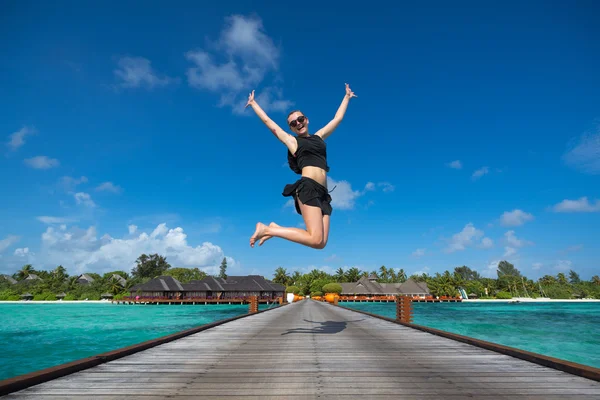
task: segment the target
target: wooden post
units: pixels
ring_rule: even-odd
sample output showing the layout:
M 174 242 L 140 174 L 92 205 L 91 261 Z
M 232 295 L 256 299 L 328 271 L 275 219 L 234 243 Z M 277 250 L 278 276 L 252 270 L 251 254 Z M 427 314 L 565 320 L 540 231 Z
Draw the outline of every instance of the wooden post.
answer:
M 258 311 L 258 296 L 251 296 L 250 299 L 249 308 L 249 312 L 250 314 L 257 313 Z
M 338 299 L 340 299 L 336 296 L 335 295 L 333 302 L 334 305 L 338 305 Z
M 412 299 L 410 296 L 396 295 L 396 319 L 401 322 L 408 323 L 412 323 Z
M 283 303 L 283 297 L 279 297 L 278 300 L 279 304 L 282 305 Z

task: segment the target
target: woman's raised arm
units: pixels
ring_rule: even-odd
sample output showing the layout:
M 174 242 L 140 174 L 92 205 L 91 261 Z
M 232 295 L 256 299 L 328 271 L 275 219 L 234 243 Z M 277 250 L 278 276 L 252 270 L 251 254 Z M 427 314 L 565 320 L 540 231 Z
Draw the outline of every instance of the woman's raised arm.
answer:
M 357 97 L 354 93 L 350 88 L 346 82 L 346 93 L 333 119 L 325 126 L 314 134 L 319 135 L 323 140 L 331 134 L 335 130 L 342 120 L 345 114 L 349 101 L 353 97 Z
M 292 154 L 294 154 L 297 148 L 297 142 L 294 137 L 286 132 L 266 114 L 264 110 L 257 103 L 254 98 L 254 90 L 250 93 L 246 107 L 251 106 L 255 112 L 262 121 L 269 129 L 282 143 L 286 145 Z

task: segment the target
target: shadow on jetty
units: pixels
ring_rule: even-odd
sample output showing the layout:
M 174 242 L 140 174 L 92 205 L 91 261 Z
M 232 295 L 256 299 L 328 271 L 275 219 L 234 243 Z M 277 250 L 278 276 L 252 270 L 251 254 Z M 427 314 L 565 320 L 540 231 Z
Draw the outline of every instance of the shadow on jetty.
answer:
M 306 322 L 312 323 L 320 325 L 313 328 L 298 328 L 290 329 L 280 335 L 285 335 L 295 333 L 323 334 L 336 334 L 346 329 L 347 323 L 352 322 L 358 322 L 364 320 L 362 319 L 350 321 L 325 321 L 323 322 L 311 321 L 304 319 L 305 323 Z

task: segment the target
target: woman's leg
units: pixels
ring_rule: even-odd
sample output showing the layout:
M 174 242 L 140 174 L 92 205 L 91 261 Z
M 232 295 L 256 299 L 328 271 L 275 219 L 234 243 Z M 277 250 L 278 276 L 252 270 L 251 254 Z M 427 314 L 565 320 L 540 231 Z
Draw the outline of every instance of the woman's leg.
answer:
M 261 223 L 257 223 L 256 230 L 250 239 L 250 244 L 253 248 L 256 240 L 260 240 L 259 245 L 264 243 L 263 237 L 266 240 L 271 237 L 279 237 L 285 239 L 317 249 L 321 249 L 325 247 L 326 243 L 326 236 L 329 230 L 329 217 L 326 224 L 320 207 L 309 206 L 303 204 L 298 200 L 299 204 L 306 226 L 306 230 L 298 228 L 286 227 L 282 227 L 273 223 L 267 226 Z

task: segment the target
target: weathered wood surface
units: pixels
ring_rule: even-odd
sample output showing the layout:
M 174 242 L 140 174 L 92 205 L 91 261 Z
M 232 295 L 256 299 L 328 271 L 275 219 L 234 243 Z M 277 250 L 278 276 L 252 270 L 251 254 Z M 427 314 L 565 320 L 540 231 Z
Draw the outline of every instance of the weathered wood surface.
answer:
M 114 361 L 8 395 L 5 399 L 129 399 L 229 399 L 233 398 L 280 399 L 452 399 L 600 399 L 600 383 L 514 358 L 322 303 L 304 301 L 238 320 Z

